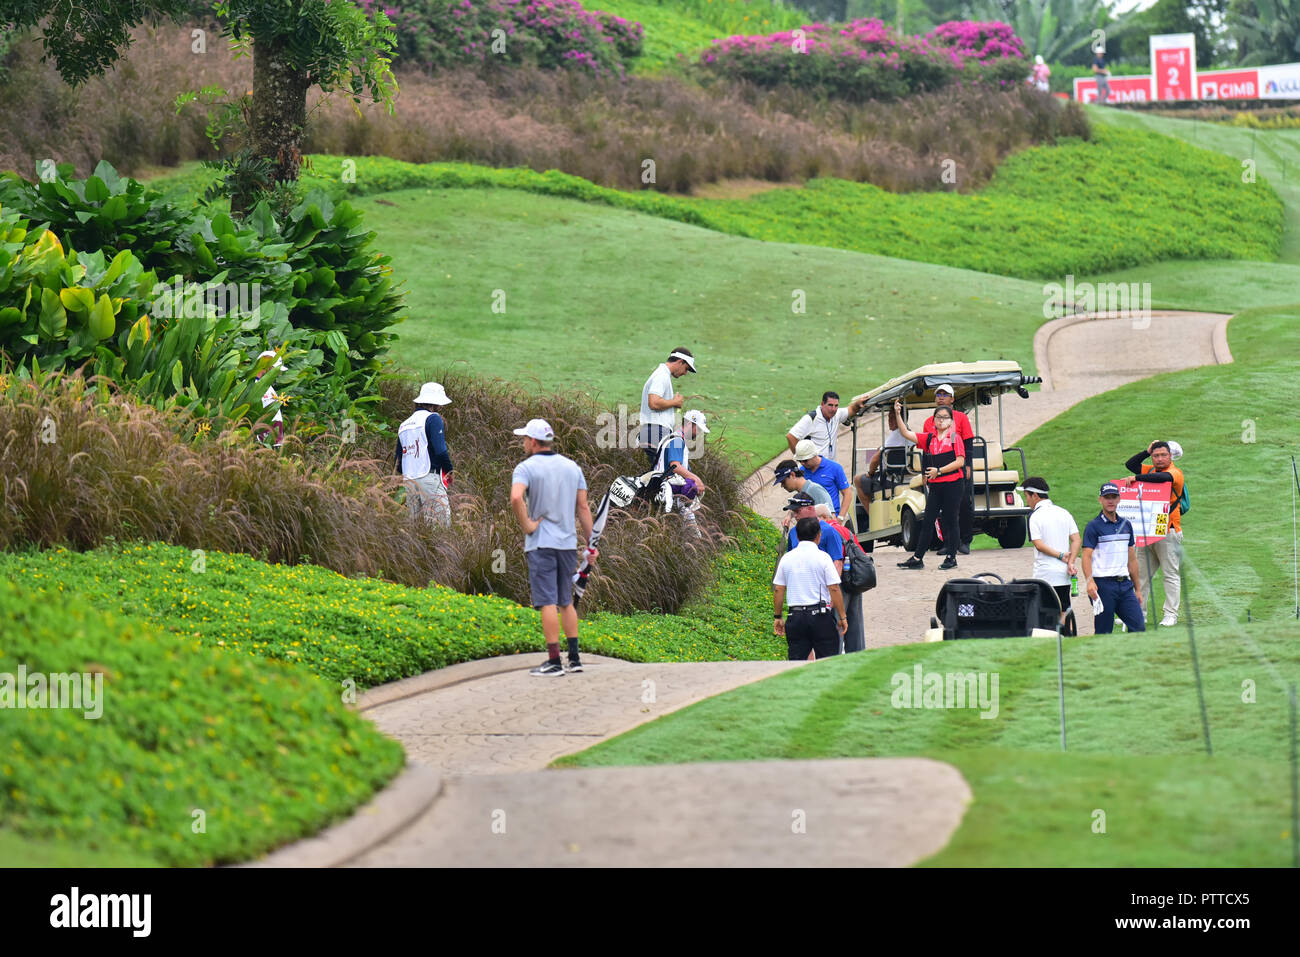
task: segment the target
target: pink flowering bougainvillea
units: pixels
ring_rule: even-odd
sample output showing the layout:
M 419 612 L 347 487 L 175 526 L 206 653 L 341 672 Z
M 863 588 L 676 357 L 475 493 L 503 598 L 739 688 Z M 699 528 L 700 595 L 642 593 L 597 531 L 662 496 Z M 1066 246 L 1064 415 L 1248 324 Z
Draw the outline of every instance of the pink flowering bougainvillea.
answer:
M 578 69 L 601 75 L 625 75 L 627 61 L 642 53 L 644 29 L 641 24 L 606 12 L 586 9 L 578 0 L 357 0 L 366 12 L 383 10 L 394 23 L 398 38 L 397 57 L 400 64 L 431 70 L 466 63 L 490 68 L 500 65 L 531 63 L 546 68 Z
M 874 17 L 835 25 L 814 22 L 792 31 L 750 36 L 737 35 L 718 40 L 701 54 L 697 64 L 708 73 L 767 86 L 785 85 L 821 90 L 834 95 L 859 100 L 895 98 L 948 86 L 962 76 L 997 87 L 1022 77 L 1027 70 L 1022 43 L 1007 23 L 958 21 L 943 24 L 923 36 L 902 36 Z

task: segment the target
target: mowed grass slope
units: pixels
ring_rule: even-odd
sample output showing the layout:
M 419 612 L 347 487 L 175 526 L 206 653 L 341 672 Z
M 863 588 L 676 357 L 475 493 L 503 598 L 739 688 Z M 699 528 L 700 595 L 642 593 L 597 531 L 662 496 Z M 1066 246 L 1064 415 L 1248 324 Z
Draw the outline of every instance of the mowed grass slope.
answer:
M 1124 461 L 1156 438 L 1175 439 L 1186 453 L 1177 464 L 1185 471 L 1191 508 L 1182 525 L 1189 566 L 1183 573 L 1184 593 L 1196 621 L 1244 621 L 1248 609 L 1255 619 L 1279 620 L 1294 617 L 1292 507 L 1295 490 L 1290 456 L 1300 454 L 1300 427 L 1285 398 L 1293 390 L 1300 347 L 1300 306 L 1253 309 L 1232 318 L 1227 330 L 1234 363 L 1166 374 L 1130 384 L 1085 401 L 1037 429 L 1022 441 L 1029 459 L 1052 486 L 1054 500 L 1071 511 L 1080 527 L 1099 511 L 1096 493 L 1102 481 L 1125 476 Z
M 710 429 L 761 460 L 780 451 L 786 430 L 830 388 L 846 398 L 913 367 L 936 361 L 1009 357 L 1033 373 L 1032 336 L 1043 319 L 1042 284 L 942 267 L 808 246 L 755 242 L 659 218 L 517 190 L 407 190 L 356 200 L 406 285 L 409 319 L 396 329 L 401 339 L 392 358 L 415 372 L 461 360 L 477 374 L 535 383 L 543 391 L 575 389 L 638 414 L 643 381 L 674 346 L 689 346 L 699 359 L 699 372 L 675 383 L 710 419 Z
M 1165 632 L 1134 639 L 1122 634 L 1065 641 L 1065 670 L 1068 754 L 1060 751 L 1055 640 L 1047 639 L 973 640 L 875 650 L 821 662 L 714 697 L 556 763 L 582 767 L 711 761 L 923 755 L 952 763 L 963 773 L 976 797 L 951 843 L 926 863 L 937 866 L 1280 866 L 1290 863 L 1287 683 L 1300 679 L 1300 626 L 1289 624 L 1202 630 L 1199 647 L 1215 756 L 1204 756 L 1196 691 L 1185 634 Z M 983 719 L 980 710 L 894 707 L 902 673 L 913 679 L 918 665 L 926 672 L 998 674 L 997 715 Z M 1243 681 L 1255 687 L 1254 703 L 1243 700 Z M 1097 833 L 1098 811 L 1104 812 L 1105 833 Z

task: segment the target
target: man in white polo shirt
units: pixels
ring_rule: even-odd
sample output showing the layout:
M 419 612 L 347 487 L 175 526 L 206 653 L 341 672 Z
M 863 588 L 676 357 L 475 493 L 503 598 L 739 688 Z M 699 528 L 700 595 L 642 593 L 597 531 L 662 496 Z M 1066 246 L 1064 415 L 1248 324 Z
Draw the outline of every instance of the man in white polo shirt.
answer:
M 836 459 L 836 448 L 839 429 L 844 422 L 859 411 L 865 394 L 854 398 L 848 407 L 841 409 L 839 393 L 829 390 L 823 393 L 820 406 L 804 414 L 787 433 L 787 441 L 792 454 L 798 443 L 805 439 L 811 440 L 818 454 L 832 459 Z
M 1102 511 L 1086 525 L 1082 538 L 1082 566 L 1087 582 L 1087 595 L 1094 602 L 1095 634 L 1110 634 L 1113 630 L 1115 616 L 1121 617 L 1129 632 L 1145 632 L 1145 616 L 1133 583 L 1138 578 L 1138 565 L 1132 524 L 1117 513 L 1120 491 L 1116 484 L 1108 482 L 1101 486 L 1099 499 Z M 1099 602 L 1101 610 L 1096 610 Z
M 794 531 L 799 544 L 780 559 L 773 581 L 775 622 L 774 634 L 787 638 L 789 660 L 806 660 L 811 650 L 818 659 L 840 654 L 840 642 L 847 629 L 847 620 L 839 583 L 840 575 L 829 555 L 818 547 L 823 525 L 816 517 L 799 518 Z M 788 624 L 782 618 L 787 595 L 791 612 Z
M 1030 539 L 1035 549 L 1035 558 L 1032 577 L 1052 584 L 1060 603 L 1062 624 L 1070 607 L 1070 576 L 1077 575 L 1075 562 L 1081 547 L 1081 538 L 1076 522 L 1067 510 L 1050 501 L 1049 496 L 1050 489 L 1044 478 L 1035 476 L 1026 479 L 1022 489 L 1032 510 L 1028 522 Z
M 639 446 L 646 455 L 652 468 L 656 464 L 660 443 L 675 427 L 674 410 L 684 407 L 685 396 L 675 394 L 673 380 L 686 374 L 696 372 L 696 364 L 692 352 L 685 347 L 672 350 L 667 360 L 654 370 L 643 387 L 639 421 Z

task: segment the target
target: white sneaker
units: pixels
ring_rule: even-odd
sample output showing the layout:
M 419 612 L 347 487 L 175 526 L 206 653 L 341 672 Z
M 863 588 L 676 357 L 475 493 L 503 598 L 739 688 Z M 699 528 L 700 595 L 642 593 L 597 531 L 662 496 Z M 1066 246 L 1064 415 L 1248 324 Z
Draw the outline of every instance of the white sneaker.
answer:
M 1174 626 L 1178 624 L 1177 616 L 1170 614 L 1166 614 L 1163 618 L 1160 623 L 1161 626 L 1166 627 Z

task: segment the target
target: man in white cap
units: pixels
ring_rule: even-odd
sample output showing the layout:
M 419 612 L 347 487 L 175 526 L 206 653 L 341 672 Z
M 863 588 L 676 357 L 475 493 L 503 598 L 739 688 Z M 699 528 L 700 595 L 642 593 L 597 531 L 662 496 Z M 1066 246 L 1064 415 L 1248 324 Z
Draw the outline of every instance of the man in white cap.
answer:
M 526 457 L 513 471 L 510 498 L 512 511 L 525 536 L 532 606 L 540 611 L 548 657 L 547 661 L 530 671 L 532 676 L 558 676 L 583 670 L 578 649 L 578 618 L 572 592 L 578 544 L 574 518 L 581 524 L 584 540 L 590 543 L 593 527 L 585 479 L 577 463 L 553 450 L 554 431 L 544 419 L 533 419 L 512 433 L 522 437 Z M 559 641 L 561 624 L 567 640 L 568 666 L 561 664 Z M 599 550 L 588 547 L 584 550 L 588 562 L 595 562 Z
M 674 410 L 683 408 L 685 397 L 674 392 L 673 380 L 686 374 L 696 372 L 696 361 L 689 349 L 683 347 L 672 350 L 666 361 L 658 366 L 650 376 L 643 387 L 639 421 L 639 446 L 646 455 L 651 467 L 655 465 L 660 444 L 666 435 L 672 431 L 675 424 Z
M 273 447 L 278 448 L 283 445 L 283 418 L 281 409 L 277 409 L 272 421 L 275 431 L 275 441 Z M 271 386 L 264 394 L 262 398 L 263 408 L 267 408 L 275 402 L 283 402 L 284 398 Z M 276 361 L 269 368 L 280 369 L 284 368 L 282 361 L 276 357 L 276 352 L 272 350 L 265 350 L 258 355 L 257 361 L 270 357 Z M 260 379 L 266 370 L 265 368 L 257 373 L 257 378 Z
M 705 489 L 705 485 L 699 477 L 688 468 L 691 447 L 702 448 L 703 436 L 709 433 L 705 413 L 693 409 L 684 414 L 682 428 L 673 430 L 660 441 L 656 454 L 654 471 L 667 477 L 667 486 L 684 521 L 698 538 L 702 535 L 694 514 L 694 502 Z
M 1139 479 L 1144 482 L 1169 483 L 1171 506 L 1168 531 L 1162 539 L 1138 548 L 1139 591 L 1148 614 L 1154 615 L 1153 575 L 1163 569 L 1165 598 L 1160 626 L 1170 627 L 1177 624 L 1180 607 L 1181 582 L 1180 569 L 1182 542 L 1180 502 L 1184 493 L 1185 477 L 1181 469 L 1172 465 L 1173 459 L 1182 455 L 1181 446 L 1165 440 L 1155 440 L 1150 443 L 1145 451 L 1138 452 L 1127 460 L 1124 467 L 1136 477 L 1128 485 Z M 1151 463 L 1143 462 L 1150 456 Z
M 453 466 L 445 439 L 445 424 L 442 416 L 434 409 L 451 403 L 442 385 L 435 382 L 425 382 L 415 400 L 416 411 L 399 426 L 396 450 L 396 468 L 406 479 L 409 489 L 407 501 L 413 519 L 424 513 L 427 520 L 446 527 L 450 525 L 451 515 L 447 489 L 452 483 Z
M 804 475 L 809 481 L 821 486 L 831 498 L 831 509 L 838 517 L 841 523 L 846 522 L 849 509 L 853 501 L 853 496 L 841 494 L 849 490 L 850 486 L 843 468 L 838 462 L 817 452 L 814 442 L 809 439 L 802 439 L 796 445 L 793 458 L 802 467 Z

